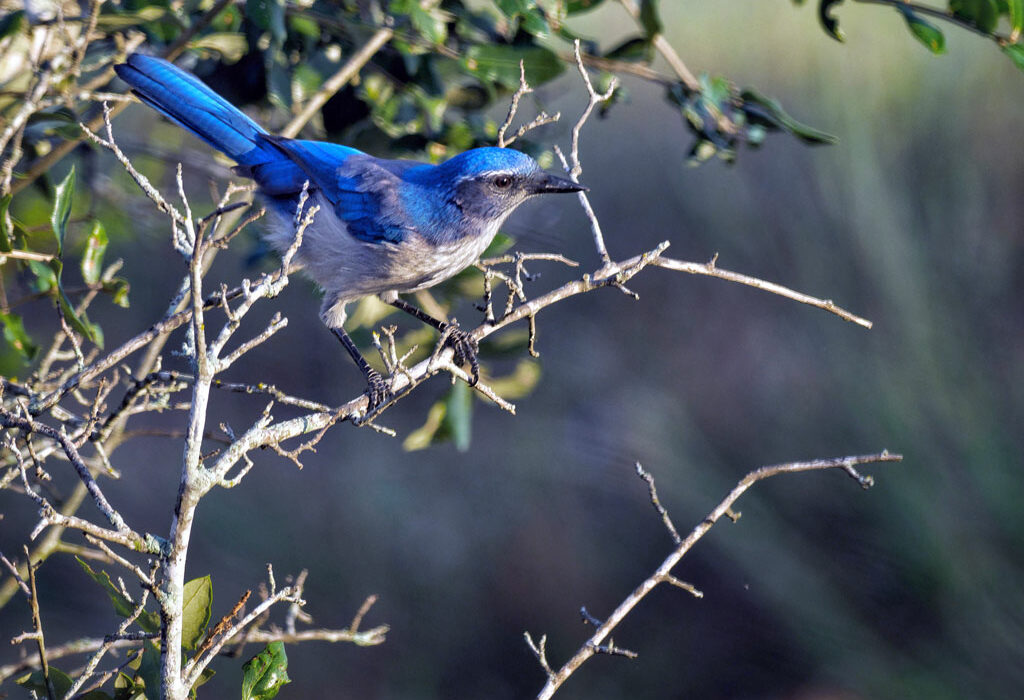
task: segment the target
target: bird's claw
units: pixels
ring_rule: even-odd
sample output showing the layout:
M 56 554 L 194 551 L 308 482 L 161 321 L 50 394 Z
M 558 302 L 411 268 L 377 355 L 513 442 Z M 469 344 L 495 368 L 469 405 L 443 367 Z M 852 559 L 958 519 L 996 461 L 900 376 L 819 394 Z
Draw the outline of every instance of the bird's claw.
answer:
M 454 362 L 459 366 L 469 364 L 471 369 L 471 378 L 468 385 L 474 386 L 478 383 L 480 366 L 478 358 L 479 348 L 478 341 L 469 333 L 463 330 L 455 323 L 451 323 L 445 330 L 447 336 L 446 345 L 452 349 Z
M 392 395 L 387 383 L 379 372 L 371 368 L 366 372 L 367 388 L 366 394 L 368 399 L 367 413 L 371 413 L 377 408 L 385 403 L 390 399 Z

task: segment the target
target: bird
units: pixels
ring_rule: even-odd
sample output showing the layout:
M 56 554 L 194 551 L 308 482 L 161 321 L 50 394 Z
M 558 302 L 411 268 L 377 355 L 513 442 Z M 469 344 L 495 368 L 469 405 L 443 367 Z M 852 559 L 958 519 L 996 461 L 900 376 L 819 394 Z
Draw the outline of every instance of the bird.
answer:
M 368 412 L 388 401 L 392 393 L 379 372 L 371 367 L 344 328 L 347 304 L 373 295 L 442 332 L 457 364 L 470 366 L 470 386 L 479 382 L 478 344 L 454 319 L 437 319 L 400 298 L 400 294 L 424 290 L 445 281 L 477 261 L 512 211 L 529 198 L 544 194 L 587 191 L 580 183 L 545 172 L 531 156 L 507 147 L 471 148 L 437 165 L 417 161 L 378 158 L 351 147 L 328 142 L 287 138 L 269 132 L 192 74 L 163 59 L 135 52 L 114 69 L 138 99 L 236 162 L 235 173 L 254 180 L 269 216 L 264 237 L 281 254 L 294 244 L 296 210 L 302 196 L 319 208 L 293 259 L 293 267 L 302 269 L 324 293 L 319 316 L 362 371 L 367 383 Z

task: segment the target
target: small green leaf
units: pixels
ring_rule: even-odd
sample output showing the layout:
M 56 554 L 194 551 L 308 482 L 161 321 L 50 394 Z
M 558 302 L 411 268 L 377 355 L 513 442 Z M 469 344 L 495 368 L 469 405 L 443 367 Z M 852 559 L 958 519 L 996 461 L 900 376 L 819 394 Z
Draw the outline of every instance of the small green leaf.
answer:
M 743 102 L 743 110 L 751 124 L 782 129 L 811 145 L 824 144 L 834 144 L 839 140 L 834 136 L 799 122 L 784 111 L 779 103 L 748 88 L 742 91 L 740 95 Z
M 421 36 L 431 43 L 437 45 L 444 43 L 447 39 L 448 34 L 447 30 L 448 14 L 436 8 L 424 9 L 418 2 L 414 2 L 409 16 L 413 26 Z
M 419 428 L 409 433 L 402 443 L 403 449 L 407 451 L 416 451 L 425 449 L 433 443 L 443 423 L 447 409 L 446 402 L 442 400 L 434 403 L 429 410 L 424 424 Z
M 81 260 L 81 271 L 85 282 L 91 285 L 99 282 L 102 269 L 103 259 L 109 239 L 101 222 L 95 221 L 86 242 L 86 247 Z
M 26 11 L 22 9 L 7 14 L 0 19 L 0 40 L 4 39 L 15 34 L 23 32 L 28 26 Z
M 128 600 L 112 582 L 108 574 L 104 571 L 96 572 L 82 559 L 76 556 L 76 560 L 90 577 L 104 588 L 114 605 L 115 612 L 122 617 L 128 618 L 134 611 L 135 604 Z M 160 630 L 159 615 L 154 612 L 143 612 L 135 621 L 145 632 L 154 633 Z
M 211 616 L 212 604 L 212 580 L 208 575 L 189 581 L 184 585 L 182 623 L 182 646 L 187 650 L 194 649 L 204 633 Z
M 13 348 L 27 361 L 32 360 L 38 351 L 38 347 L 25 330 L 21 316 L 13 314 L 0 312 L 0 322 L 3 326 L 3 336 L 7 343 Z
M 97 20 L 97 26 L 101 29 L 110 31 L 153 22 L 165 16 L 168 12 L 167 8 L 154 6 L 141 7 L 136 13 L 119 13 L 115 11 L 104 11 Z M 107 8 L 111 7 L 108 3 Z
M 111 294 L 113 303 L 123 308 L 129 308 L 129 299 L 128 295 L 130 288 L 130 283 L 124 278 L 120 277 L 116 277 L 110 280 L 104 281 L 103 286 L 104 291 Z
M 1002 50 L 1020 70 L 1024 71 L 1024 44 L 1011 44 L 1002 47 Z
M 819 7 L 819 20 L 825 30 L 831 37 L 840 42 L 844 41 L 845 37 L 838 24 L 838 20 L 833 16 L 832 11 L 835 6 L 843 2 L 843 0 L 821 0 Z
M 543 47 L 493 44 L 471 46 L 465 53 L 464 67 L 482 80 L 496 82 L 510 89 L 518 88 L 520 76 L 519 63 L 523 60 L 527 81 L 534 87 L 547 82 L 561 74 L 566 67 L 555 53 Z
M 616 60 L 631 62 L 650 62 L 652 55 L 652 46 L 648 38 L 634 37 L 624 42 L 605 54 L 605 58 Z
M 943 33 L 935 26 L 920 17 L 908 8 L 900 6 L 899 9 L 907 23 L 908 27 L 913 35 L 934 54 L 938 55 L 945 52 L 945 41 Z
M 1008 12 L 1011 29 L 1014 35 L 1019 35 L 1024 29 L 1024 0 L 1006 0 L 1008 7 Z
M 75 183 L 75 168 L 73 164 L 65 179 L 56 187 L 54 203 L 50 218 L 51 226 L 57 241 L 58 247 L 57 253 L 58 257 L 62 256 L 67 225 L 70 215 Z
M 196 698 L 196 689 L 208 682 L 216 673 L 213 669 L 207 667 L 202 672 L 199 678 L 190 690 L 190 698 Z
M 288 16 L 288 23 L 292 32 L 308 37 L 314 40 L 319 40 L 321 36 L 321 27 L 316 21 L 308 17 L 296 14 Z
M 36 693 L 38 697 L 50 697 L 43 671 L 39 669 L 16 679 L 15 683 Z M 73 681 L 67 674 L 50 665 L 48 669 L 48 676 L 57 697 L 64 697 L 72 687 Z
M 121 671 L 114 679 L 115 700 L 146 700 L 144 685 L 131 676 Z M 129 668 L 137 669 L 141 661 L 141 653 L 137 652 L 134 660 L 129 664 Z
M 283 45 L 287 35 L 285 24 L 285 10 L 283 0 L 247 0 L 245 4 L 245 15 L 255 25 L 259 28 L 268 31 L 275 47 L 279 47 Z
M 61 279 L 63 264 L 62 259 L 54 258 L 48 263 L 57 281 L 57 300 L 62 313 L 72 329 L 99 347 L 103 347 L 104 336 L 102 330 L 98 324 L 91 323 L 85 313 L 78 314 L 73 306 L 64 289 Z
M 146 640 L 136 676 L 136 679 L 142 682 L 146 700 L 161 700 L 160 665 L 160 650 L 152 640 Z
M 949 0 L 949 10 L 956 16 L 972 23 L 980 30 L 987 33 L 993 32 L 999 20 L 999 8 L 995 0 Z
M 57 283 L 57 279 L 50 265 L 45 262 L 34 260 L 28 260 L 28 267 L 35 277 L 34 284 L 36 291 L 41 292 L 45 292 L 56 287 Z
M 472 396 L 470 388 L 465 382 L 457 381 L 452 387 L 446 399 L 446 410 L 443 423 L 455 446 L 461 453 L 469 449 L 471 437 L 472 419 Z
M 656 35 L 661 33 L 663 29 L 663 25 L 660 19 L 657 6 L 659 0 L 641 0 L 640 11 L 640 22 L 648 38 L 652 38 Z
M 242 700 L 270 700 L 275 697 L 282 686 L 290 682 L 287 673 L 287 659 L 284 644 L 279 641 L 269 643 L 266 648 L 247 662 L 243 667 L 244 675 L 242 683 Z
M 12 251 L 13 247 L 14 232 L 10 228 L 8 224 L 8 211 L 12 197 L 11 193 L 0 199 L 0 252 L 6 253 Z
M 229 64 L 238 62 L 249 50 L 248 40 L 243 34 L 235 32 L 215 32 L 198 37 L 189 42 L 189 47 L 193 49 L 212 51 L 220 55 Z

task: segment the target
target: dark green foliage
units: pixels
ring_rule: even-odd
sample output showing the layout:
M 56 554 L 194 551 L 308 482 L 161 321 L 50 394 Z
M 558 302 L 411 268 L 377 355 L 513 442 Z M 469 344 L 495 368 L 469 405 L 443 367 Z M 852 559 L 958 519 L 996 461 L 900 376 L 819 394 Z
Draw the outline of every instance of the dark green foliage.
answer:
M 902 15 L 911 34 L 934 54 L 946 53 L 945 36 L 933 20 L 944 21 L 970 29 L 995 41 L 1010 58 L 1018 68 L 1024 69 L 1020 56 L 1024 53 L 1024 45 L 1019 43 L 1024 25 L 1024 0 L 949 0 L 946 9 L 934 5 L 898 0 L 872 0 L 872 4 L 889 5 Z M 818 9 L 820 22 L 826 33 L 841 42 L 844 38 L 833 10 L 845 0 L 819 0 Z M 1012 31 L 1008 36 L 997 32 L 1001 18 L 1006 19 Z M 796 5 L 804 4 L 804 0 L 793 0 Z
M 266 648 L 247 662 L 243 668 L 244 673 L 241 696 L 242 700 L 270 700 L 275 697 L 282 686 L 290 682 L 287 672 L 287 657 L 283 642 L 271 642 Z
M 690 91 L 681 83 L 671 86 L 668 91 L 669 99 L 678 106 L 696 140 L 690 152 L 691 163 L 702 163 L 715 154 L 729 162 L 735 161 L 737 148 L 743 144 L 756 148 L 763 142 L 767 131 L 784 131 L 811 145 L 835 143 L 835 137 L 798 122 L 786 113 L 777 102 L 761 95 L 752 89 L 739 89 L 724 78 L 701 76 L 699 91 Z

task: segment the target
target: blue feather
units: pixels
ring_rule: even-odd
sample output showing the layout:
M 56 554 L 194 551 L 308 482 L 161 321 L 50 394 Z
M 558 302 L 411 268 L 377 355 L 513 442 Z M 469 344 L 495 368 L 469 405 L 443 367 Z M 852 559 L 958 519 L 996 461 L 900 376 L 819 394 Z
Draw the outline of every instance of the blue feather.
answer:
M 161 59 L 134 53 L 125 63 L 114 67 L 118 75 L 131 86 L 140 99 L 242 165 L 256 165 L 272 157 L 269 144 L 265 142 L 267 132 L 243 113 L 192 75 Z

